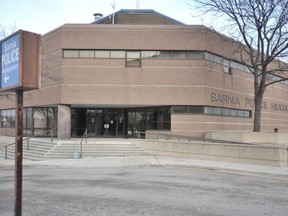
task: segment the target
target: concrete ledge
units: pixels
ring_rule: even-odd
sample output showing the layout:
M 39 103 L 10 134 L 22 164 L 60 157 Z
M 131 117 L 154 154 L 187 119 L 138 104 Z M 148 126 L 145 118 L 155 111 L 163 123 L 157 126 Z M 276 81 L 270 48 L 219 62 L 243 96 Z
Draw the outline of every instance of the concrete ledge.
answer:
M 147 151 L 151 154 L 155 155 L 173 157 L 182 158 L 186 158 L 202 160 L 206 160 L 227 162 L 259 165 L 268 166 L 287 167 L 287 145 L 261 145 L 259 144 L 255 145 L 237 144 L 197 142 L 186 142 L 151 140 L 136 140 L 136 139 L 131 142 L 141 147 Z
M 219 131 L 214 131 L 210 132 L 206 132 L 205 134 L 205 138 L 210 139 L 222 140 L 235 142 L 254 143 L 261 143 L 282 144 L 287 144 L 288 142 L 288 133 L 286 132 L 249 132 Z

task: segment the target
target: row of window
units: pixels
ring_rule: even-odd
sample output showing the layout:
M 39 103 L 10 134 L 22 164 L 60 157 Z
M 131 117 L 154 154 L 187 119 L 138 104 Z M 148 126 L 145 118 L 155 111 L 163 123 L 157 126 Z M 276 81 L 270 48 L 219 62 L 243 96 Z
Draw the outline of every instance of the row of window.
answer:
M 203 57 L 203 52 L 199 51 L 140 51 L 112 50 L 84 50 L 64 49 L 63 52 L 63 57 L 66 58 L 101 58 L 108 59 L 106 58 L 116 59 L 127 59 L 125 58 L 132 59 L 144 59 L 148 58 L 159 59 L 202 59 Z
M 23 111 L 23 131 L 24 135 L 26 135 L 39 134 L 48 130 L 52 128 L 55 128 L 57 124 L 57 108 L 35 107 L 33 108 L 24 108 Z M 8 109 L 6 110 L 0 110 L 0 127 L 5 128 L 14 128 L 15 126 L 15 109 Z
M 173 106 L 172 108 L 172 112 L 175 113 L 187 113 L 200 114 L 215 115 L 228 116 L 237 117 L 241 117 L 248 118 L 252 116 L 252 112 L 249 110 L 234 109 L 228 108 L 215 107 L 205 106 Z
M 206 60 L 217 63 L 218 64 L 222 64 L 224 67 L 224 72 L 227 73 L 231 73 L 233 68 L 244 72 L 250 72 L 251 68 L 248 67 L 248 66 L 238 62 L 226 59 L 217 55 L 211 53 L 205 52 L 204 56 Z
M 141 67 L 141 60 L 144 59 L 202 59 L 203 57 L 203 52 L 195 51 L 134 51 L 114 50 L 63 50 L 63 58 L 86 58 L 109 59 L 125 59 L 126 61 L 125 67 Z
M 241 63 L 231 60 L 226 59 L 217 55 L 211 53 L 205 52 L 204 56 L 206 60 L 217 63 L 218 64 L 222 64 L 224 67 L 224 72 L 227 73 L 231 74 L 232 73 L 232 69 L 236 69 L 247 73 L 251 73 L 252 70 L 253 72 L 253 68 Z M 268 79 L 273 80 L 273 81 L 282 79 L 282 77 L 276 75 L 270 74 L 267 75 Z M 288 84 L 288 80 L 284 81 L 281 82 L 284 83 Z
M 220 64 L 224 64 L 224 71 L 228 73 L 230 68 L 232 68 L 247 72 L 249 72 L 249 67 L 241 63 L 226 59 L 217 55 L 211 53 L 200 51 L 136 51 L 114 50 L 89 50 L 63 49 L 63 58 L 87 58 L 120 59 L 127 59 L 127 61 L 134 61 L 142 59 L 184 59 L 197 60 L 204 59 Z
M 242 63 L 235 61 L 227 59 L 209 52 L 199 51 L 157 51 L 153 50 L 147 51 L 109 50 L 89 50 L 67 49 L 63 49 L 63 58 L 86 58 L 109 59 L 126 59 L 126 67 L 141 67 L 141 59 L 166 59 L 199 60 L 204 59 L 218 64 L 222 64 L 224 67 L 224 72 L 230 74 L 232 73 L 232 69 L 236 69 L 248 73 L 252 72 L 252 68 Z M 269 75 L 268 78 L 272 80 L 277 80 L 280 78 L 273 75 Z M 288 83 L 286 80 L 285 83 Z
M 179 59 L 196 60 L 205 59 L 214 62 L 218 64 L 224 64 L 224 72 L 231 73 L 232 68 L 247 72 L 249 72 L 249 67 L 243 64 L 230 60 L 224 58 L 214 54 L 206 52 L 200 51 L 156 51 L 154 50 L 146 51 L 108 50 L 89 50 L 63 49 L 63 58 L 93 58 L 102 59 L 100 58 L 107 59 L 126 59 L 126 66 L 137 67 L 141 67 L 141 59 Z

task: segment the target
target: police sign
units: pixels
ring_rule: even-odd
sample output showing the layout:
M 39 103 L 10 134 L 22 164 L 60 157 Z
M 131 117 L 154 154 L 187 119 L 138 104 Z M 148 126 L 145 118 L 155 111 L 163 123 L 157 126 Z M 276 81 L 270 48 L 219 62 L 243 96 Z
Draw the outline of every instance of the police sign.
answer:
M 19 80 L 19 33 L 6 41 L 2 43 L 2 71 L 1 88 L 8 88 L 18 86 Z
M 27 90 L 35 89 L 40 87 L 40 75 L 41 77 L 40 68 L 40 35 L 33 33 L 25 31 L 19 30 L 19 31 L 1 41 L 0 50 L 1 56 L 0 61 L 1 65 L 0 70 L 1 81 L 0 86 L 0 90 L 2 91 L 18 89 Z

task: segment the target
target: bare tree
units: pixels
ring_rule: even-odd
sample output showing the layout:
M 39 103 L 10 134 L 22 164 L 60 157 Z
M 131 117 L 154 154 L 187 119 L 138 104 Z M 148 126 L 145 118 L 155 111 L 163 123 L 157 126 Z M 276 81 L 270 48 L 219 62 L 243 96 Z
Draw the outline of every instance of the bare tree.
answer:
M 254 78 L 254 125 L 253 132 L 260 132 L 261 128 L 261 106 L 266 88 L 272 84 L 288 80 L 288 67 L 287 63 L 288 51 L 288 0 L 188 0 L 190 6 L 198 11 L 200 15 L 208 14 L 219 17 L 229 23 L 230 37 L 235 38 L 241 47 L 241 58 L 243 63 L 249 66 L 250 70 Z M 243 57 L 248 55 L 248 59 Z
M 12 25 L 7 25 L 9 26 L 5 25 L 1 25 L 0 23 L 0 40 L 6 37 L 15 32 L 17 27 L 16 28 L 16 24 Z

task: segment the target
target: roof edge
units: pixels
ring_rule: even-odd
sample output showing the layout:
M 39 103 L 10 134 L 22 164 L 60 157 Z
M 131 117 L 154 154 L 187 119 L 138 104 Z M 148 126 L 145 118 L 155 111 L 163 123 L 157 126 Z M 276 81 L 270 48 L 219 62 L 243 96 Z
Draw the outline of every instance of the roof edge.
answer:
M 155 14 L 159 16 L 169 20 L 173 22 L 177 25 L 186 25 L 186 24 L 170 17 L 156 11 L 152 9 L 122 9 L 114 13 L 114 16 L 120 14 Z M 91 24 L 97 24 L 102 22 L 103 21 L 109 19 L 112 15 L 113 17 L 113 13 L 111 14 L 110 14 L 97 20 L 92 22 Z

